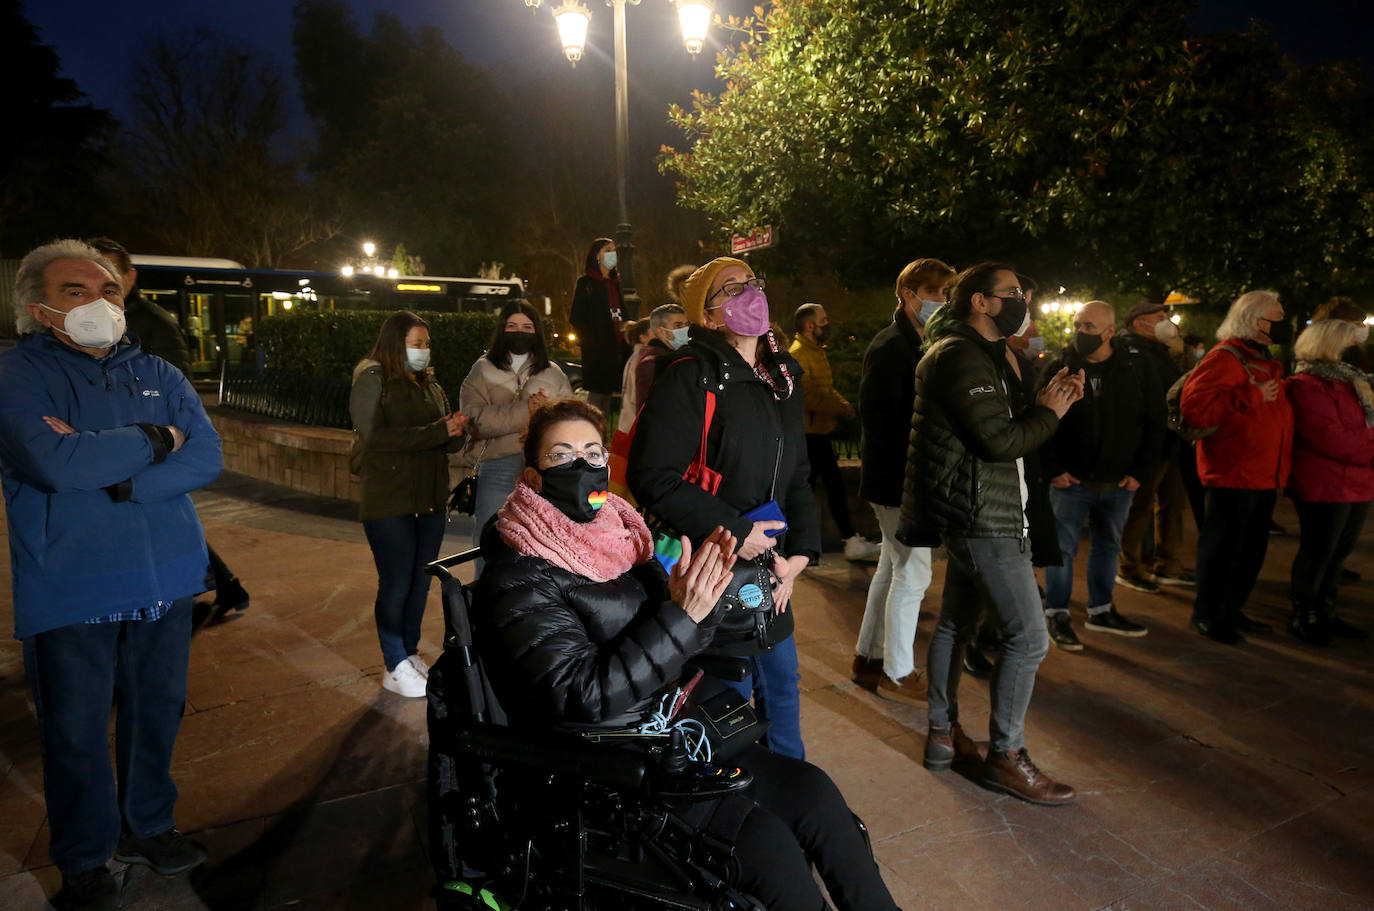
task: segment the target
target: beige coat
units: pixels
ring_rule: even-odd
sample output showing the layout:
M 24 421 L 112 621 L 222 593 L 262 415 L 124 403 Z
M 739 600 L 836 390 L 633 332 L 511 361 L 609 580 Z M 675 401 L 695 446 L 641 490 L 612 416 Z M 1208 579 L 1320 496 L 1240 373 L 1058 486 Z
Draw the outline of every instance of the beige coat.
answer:
M 529 372 L 530 364 L 528 360 L 518 375 L 512 369 L 499 367 L 484 356 L 478 359 L 460 388 L 460 411 L 469 418 L 467 433 L 471 440 L 470 459 L 485 461 L 521 452 L 520 436 L 529 423 L 528 399 L 542 388 L 550 398 L 569 395 L 572 391 L 567 377 L 557 365 L 552 363 L 544 370 L 532 376 Z

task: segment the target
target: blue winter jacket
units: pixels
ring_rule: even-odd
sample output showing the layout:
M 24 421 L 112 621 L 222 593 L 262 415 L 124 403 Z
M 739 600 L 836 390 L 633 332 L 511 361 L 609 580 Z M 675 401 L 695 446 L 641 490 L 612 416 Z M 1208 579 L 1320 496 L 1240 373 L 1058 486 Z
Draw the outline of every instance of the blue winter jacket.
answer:
M 221 443 L 191 383 L 170 363 L 142 352 L 135 336 L 127 336 L 109 356 L 98 360 L 44 333 L 22 337 L 16 347 L 0 355 L 0 471 L 7 510 L 17 639 L 23 639 L 44 631 L 205 591 L 208 559 L 203 532 L 189 493 L 215 479 L 222 470 Z M 151 425 L 177 426 L 187 437 L 180 450 L 166 453 Z M 43 421 L 45 415 L 58 418 L 78 431 L 72 435 L 55 432 Z

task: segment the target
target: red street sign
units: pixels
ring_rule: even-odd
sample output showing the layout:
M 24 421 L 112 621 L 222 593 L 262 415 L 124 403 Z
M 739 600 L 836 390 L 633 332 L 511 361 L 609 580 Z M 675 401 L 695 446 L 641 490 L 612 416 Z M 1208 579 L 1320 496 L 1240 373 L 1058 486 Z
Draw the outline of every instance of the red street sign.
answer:
M 773 229 L 771 225 L 755 229 L 750 235 L 743 236 L 739 235 L 732 235 L 731 244 L 731 252 L 735 255 L 753 250 L 771 247 L 773 240 Z

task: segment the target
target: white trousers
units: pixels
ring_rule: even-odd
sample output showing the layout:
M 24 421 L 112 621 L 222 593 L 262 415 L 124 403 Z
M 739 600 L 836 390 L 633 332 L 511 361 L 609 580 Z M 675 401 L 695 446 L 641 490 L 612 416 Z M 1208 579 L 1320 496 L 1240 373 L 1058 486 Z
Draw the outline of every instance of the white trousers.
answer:
M 932 579 L 932 551 L 926 547 L 909 547 L 900 543 L 896 538 L 901 509 L 869 503 L 878 520 L 882 535 L 880 559 L 869 589 L 856 650 L 857 654 L 868 659 L 882 658 L 885 672 L 892 680 L 897 681 L 914 671 L 914 644 L 921 603 Z

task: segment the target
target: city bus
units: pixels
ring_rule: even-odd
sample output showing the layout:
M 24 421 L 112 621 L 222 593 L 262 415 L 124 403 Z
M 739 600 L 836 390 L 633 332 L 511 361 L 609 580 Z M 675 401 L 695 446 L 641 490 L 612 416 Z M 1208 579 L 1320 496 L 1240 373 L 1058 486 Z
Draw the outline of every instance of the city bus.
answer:
M 293 309 L 324 310 L 421 310 L 445 312 L 489 312 L 500 308 L 508 300 L 525 296 L 525 284 L 520 278 L 494 279 L 439 276 L 387 276 L 364 272 L 349 275 L 333 272 L 249 269 L 234 260 L 198 257 L 177 257 L 135 254 L 131 257 L 138 274 L 137 284 L 143 295 L 176 316 L 190 348 L 194 376 L 218 377 L 224 364 L 253 363 L 258 355 L 253 326 L 264 317 Z

